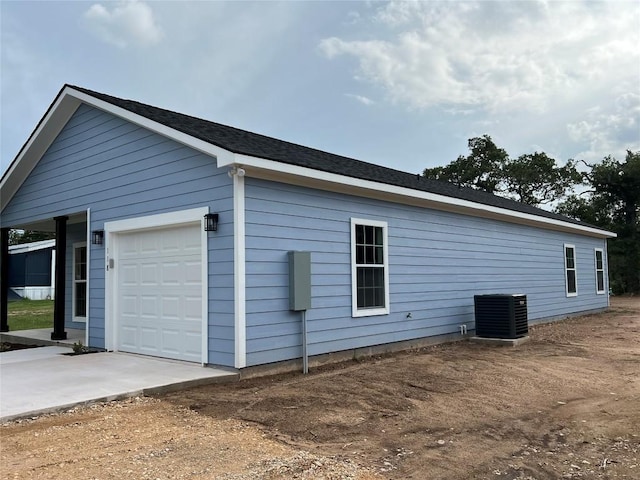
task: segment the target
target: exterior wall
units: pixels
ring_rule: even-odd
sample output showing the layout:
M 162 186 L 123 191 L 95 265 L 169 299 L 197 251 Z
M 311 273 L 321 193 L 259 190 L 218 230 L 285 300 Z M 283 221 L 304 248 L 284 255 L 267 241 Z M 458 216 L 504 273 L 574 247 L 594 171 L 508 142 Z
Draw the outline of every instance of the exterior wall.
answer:
M 217 169 L 215 159 L 100 110 L 81 105 L 15 195 L 2 212 L 3 225 L 11 226 L 91 210 L 89 230 L 103 229 L 104 222 L 205 206 L 220 214 L 219 231 L 209 235 L 209 363 L 233 366 L 234 357 L 233 278 L 233 215 L 232 184 L 224 169 Z M 87 245 L 90 249 L 89 288 L 89 345 L 104 348 L 105 298 L 105 249 L 103 245 Z
M 478 293 L 523 293 L 527 295 L 529 319 L 534 320 L 602 308 L 608 305 L 608 295 L 596 295 L 594 248 L 607 248 L 604 240 L 501 222 L 251 179 L 246 179 L 246 228 L 247 366 L 301 357 L 301 313 L 288 311 L 288 275 L 287 250 L 311 251 L 312 264 L 312 308 L 307 311 L 309 355 L 458 332 L 461 323 L 474 330 L 473 297 Z M 351 306 L 350 221 L 351 217 L 388 222 L 390 289 L 390 315 L 352 318 Z M 577 297 L 567 297 L 565 293 L 564 243 L 574 244 L 576 248 L 578 289 Z
M 54 291 L 52 284 L 53 275 L 52 270 L 52 247 L 38 248 L 32 244 L 9 246 L 9 286 L 13 292 L 21 297 L 34 300 L 53 299 Z

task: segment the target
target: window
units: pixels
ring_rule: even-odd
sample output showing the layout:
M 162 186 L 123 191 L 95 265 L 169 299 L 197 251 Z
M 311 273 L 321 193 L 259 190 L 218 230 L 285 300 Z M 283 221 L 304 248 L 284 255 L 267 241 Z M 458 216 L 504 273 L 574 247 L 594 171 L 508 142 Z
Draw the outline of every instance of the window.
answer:
M 576 265 L 575 246 L 573 245 L 565 244 L 564 247 L 565 268 L 566 286 L 566 293 L 567 297 L 573 296 L 577 296 L 577 278 Z
M 87 250 L 86 243 L 78 243 L 73 245 L 73 283 L 72 287 L 73 317 L 73 321 L 85 322 L 87 315 Z
M 596 294 L 605 294 L 604 264 L 603 255 L 603 249 L 595 249 L 595 262 L 596 284 Z
M 351 248 L 352 270 L 352 313 L 353 317 L 389 314 L 387 234 L 387 222 L 356 219 L 351 219 Z

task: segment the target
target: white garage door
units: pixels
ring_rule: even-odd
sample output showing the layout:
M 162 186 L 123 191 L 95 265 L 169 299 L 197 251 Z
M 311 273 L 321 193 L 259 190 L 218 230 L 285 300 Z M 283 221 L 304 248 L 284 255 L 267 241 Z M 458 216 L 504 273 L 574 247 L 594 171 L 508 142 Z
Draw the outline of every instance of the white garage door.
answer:
M 202 270 L 200 225 L 191 225 L 119 234 L 116 264 L 117 274 L 117 341 L 119 350 L 129 352 L 175 359 L 200 362 L 202 346 Z

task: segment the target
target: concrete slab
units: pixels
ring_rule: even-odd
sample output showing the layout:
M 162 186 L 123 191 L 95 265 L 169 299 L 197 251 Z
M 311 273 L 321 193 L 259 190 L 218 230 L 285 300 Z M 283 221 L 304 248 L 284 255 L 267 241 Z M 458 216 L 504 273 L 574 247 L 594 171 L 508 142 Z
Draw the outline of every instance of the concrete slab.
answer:
M 84 329 L 72 329 L 68 328 L 65 330 L 68 338 L 65 340 L 51 340 L 52 328 L 44 328 L 42 329 L 35 329 L 11 331 L 4 333 L 0 333 L 0 341 L 28 345 L 72 345 L 77 342 L 86 343 L 86 335 Z
M 71 408 L 77 405 L 173 390 L 212 383 L 235 380 L 239 377 L 236 371 L 201 366 L 197 364 L 116 352 L 101 352 L 75 356 L 63 355 L 71 352 L 70 347 L 50 346 L 0 353 L 0 422 Z
M 483 337 L 479 337 L 475 336 L 470 338 L 471 342 L 484 344 L 498 346 L 510 346 L 514 347 L 526 342 L 530 340 L 530 336 L 526 336 L 514 339 L 491 338 Z

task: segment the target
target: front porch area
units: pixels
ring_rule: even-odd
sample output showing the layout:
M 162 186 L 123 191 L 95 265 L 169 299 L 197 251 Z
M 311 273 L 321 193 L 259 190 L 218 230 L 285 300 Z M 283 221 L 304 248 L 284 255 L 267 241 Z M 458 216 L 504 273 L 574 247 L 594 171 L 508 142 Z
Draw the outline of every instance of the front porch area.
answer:
M 80 342 L 86 346 L 86 333 L 84 329 L 78 329 L 66 328 L 67 338 L 60 340 L 52 340 L 51 337 L 52 328 L 43 328 L 38 329 L 20 330 L 0 333 L 0 342 L 5 343 L 10 343 L 26 345 L 45 346 L 67 346 L 71 347 L 74 343 Z
M 89 220 L 89 210 L 35 221 L 31 223 L 23 223 L 2 227 L 0 246 L 0 329 L 2 341 L 7 342 L 34 345 L 71 345 L 81 341 L 85 346 L 89 343 L 86 333 L 88 326 L 88 296 L 89 234 L 88 230 Z M 8 307 L 10 290 L 9 273 L 9 242 L 11 229 L 19 231 L 55 233 L 55 243 L 51 261 L 53 269 L 52 290 L 56 292 L 53 301 L 53 324 L 51 329 L 24 330 L 25 326 L 44 326 L 40 324 L 30 325 L 18 324 L 23 329 L 14 331 L 9 325 Z

